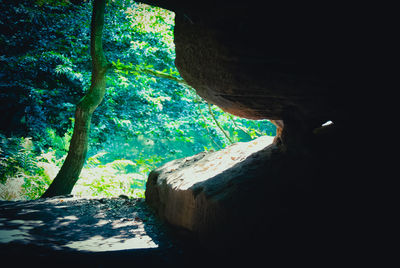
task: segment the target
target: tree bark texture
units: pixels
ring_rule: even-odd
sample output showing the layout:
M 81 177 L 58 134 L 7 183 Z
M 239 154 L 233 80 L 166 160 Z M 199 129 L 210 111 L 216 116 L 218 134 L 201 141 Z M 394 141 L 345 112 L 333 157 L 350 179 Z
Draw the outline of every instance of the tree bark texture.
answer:
M 92 70 L 91 85 L 87 93 L 79 102 L 76 108 L 74 129 L 69 148 L 68 154 L 60 170 L 50 186 L 42 196 L 42 198 L 47 197 L 70 194 L 74 186 L 78 179 L 86 159 L 88 147 L 88 139 L 92 114 L 103 99 L 106 87 L 106 75 L 108 62 L 105 57 L 102 44 L 102 37 L 104 22 L 104 15 L 106 0 L 93 0 L 93 10 L 91 24 L 91 39 L 90 50 L 92 61 Z

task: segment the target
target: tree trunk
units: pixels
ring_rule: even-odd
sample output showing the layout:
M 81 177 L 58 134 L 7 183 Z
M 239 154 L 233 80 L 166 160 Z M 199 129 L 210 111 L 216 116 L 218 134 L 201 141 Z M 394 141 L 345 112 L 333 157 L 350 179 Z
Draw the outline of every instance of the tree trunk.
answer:
M 102 36 L 104 21 L 105 0 L 94 0 L 91 24 L 91 42 L 90 47 L 92 62 L 92 70 L 91 85 L 87 93 L 79 102 L 76 108 L 74 129 L 68 153 L 64 163 L 59 172 L 48 189 L 42 196 L 42 198 L 47 197 L 70 194 L 74 186 L 78 179 L 86 158 L 88 147 L 88 139 L 92 114 L 97 107 L 101 102 L 104 96 L 106 87 L 106 81 L 107 61 L 104 54 L 102 44 Z

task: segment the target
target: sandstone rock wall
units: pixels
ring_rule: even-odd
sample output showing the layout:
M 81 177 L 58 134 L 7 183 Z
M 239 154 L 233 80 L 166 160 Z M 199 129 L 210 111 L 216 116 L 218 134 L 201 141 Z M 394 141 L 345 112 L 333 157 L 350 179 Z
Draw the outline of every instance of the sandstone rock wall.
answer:
M 368 229 L 364 222 L 367 198 L 362 190 L 369 175 L 364 163 L 368 162 L 364 134 L 368 132 L 368 123 L 361 114 L 368 109 L 368 92 L 374 88 L 374 79 L 378 65 L 368 55 L 374 49 L 369 41 L 374 20 L 366 13 L 359 12 L 359 6 L 338 4 L 334 6 L 308 5 L 302 2 L 296 5 L 262 4 L 252 1 L 204 1 L 190 2 L 153 0 L 146 2 L 176 11 L 176 22 L 174 35 L 176 48 L 176 65 L 183 78 L 206 100 L 235 115 L 255 119 L 273 119 L 281 128 L 274 143 L 248 155 L 238 162 L 212 175 L 199 170 L 216 157 L 229 162 L 231 151 L 243 145 L 236 145 L 216 153 L 205 153 L 172 162 L 152 172 L 147 185 L 146 200 L 169 223 L 188 230 L 207 246 L 213 248 L 226 248 L 249 244 L 262 238 L 272 249 L 276 244 L 297 245 L 299 249 L 305 250 L 306 241 L 313 245 L 311 251 L 334 250 L 337 244 L 348 251 L 353 243 L 361 248 L 366 247 L 362 233 Z M 328 120 L 334 121 L 332 126 L 320 127 Z
M 184 229 L 201 242 L 205 248 L 223 250 L 241 248 L 245 245 L 256 248 L 255 241 L 262 240 L 265 247 L 283 246 L 287 243 L 301 243 L 301 239 L 316 239 L 314 232 L 331 225 L 326 222 L 325 208 L 333 216 L 333 212 L 326 201 L 337 187 L 332 184 L 330 189 L 326 189 L 321 183 L 317 174 L 324 174 L 328 170 L 321 170 L 328 164 L 314 156 L 289 156 L 272 143 L 272 137 L 262 137 L 248 143 L 239 143 L 217 152 L 203 153 L 190 157 L 173 161 L 151 172 L 146 186 L 146 201 L 156 212 L 163 219 L 174 226 Z M 324 189 L 324 198 L 315 203 L 315 199 L 320 195 L 319 190 Z M 332 233 L 317 234 L 327 239 Z M 325 203 L 322 209 L 319 202 Z M 319 164 L 319 169 L 313 166 Z

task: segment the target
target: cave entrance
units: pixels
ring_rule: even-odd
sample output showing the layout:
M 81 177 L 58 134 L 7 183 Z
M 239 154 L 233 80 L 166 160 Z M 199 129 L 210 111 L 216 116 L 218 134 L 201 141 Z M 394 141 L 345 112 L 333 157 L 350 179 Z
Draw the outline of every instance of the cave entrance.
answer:
M 111 6 L 105 19 L 105 45 L 110 37 L 111 48 L 104 47 L 114 56 L 113 69 L 109 74 L 108 92 L 102 105 L 98 107 L 92 122 L 92 140 L 87 162 L 72 193 L 79 196 L 92 195 L 95 188 L 97 196 L 117 196 L 122 194 L 132 197 L 144 197 L 145 185 L 149 172 L 156 167 L 174 159 L 190 156 L 204 151 L 219 150 L 234 143 L 249 141 L 264 135 L 276 136 L 276 127 L 267 120 L 249 120 L 228 114 L 216 106 L 208 103 L 197 95 L 196 91 L 183 80 L 175 66 L 175 48 L 173 34 L 175 13 L 168 10 L 144 4 L 137 3 L 118 5 L 114 3 L 115 7 Z M 113 8 L 118 8 L 121 13 L 112 12 Z M 125 49 L 114 52 L 112 47 Z

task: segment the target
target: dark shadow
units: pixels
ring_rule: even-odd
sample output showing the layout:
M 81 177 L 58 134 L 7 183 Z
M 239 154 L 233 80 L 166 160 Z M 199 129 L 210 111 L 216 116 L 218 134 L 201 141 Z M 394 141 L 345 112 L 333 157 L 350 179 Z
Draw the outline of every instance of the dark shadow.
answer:
M 352 173 L 349 172 L 350 156 L 342 155 L 342 145 L 332 139 L 315 143 L 312 153 L 293 153 L 280 151 L 275 145 L 271 145 L 249 156 L 243 161 L 204 181 L 193 184 L 190 189 L 194 194 L 195 199 L 199 199 L 196 218 L 201 225 L 195 234 L 191 233 L 186 237 L 194 238 L 195 243 L 200 243 L 216 252 L 239 259 L 256 259 L 269 258 L 272 262 L 277 259 L 288 260 L 288 256 L 294 260 L 329 260 L 339 255 L 342 261 L 354 247 L 361 248 L 366 247 L 357 238 L 360 231 L 356 227 L 362 225 L 362 220 L 351 210 L 355 203 L 351 200 L 358 194 L 349 192 L 346 186 L 350 185 Z

